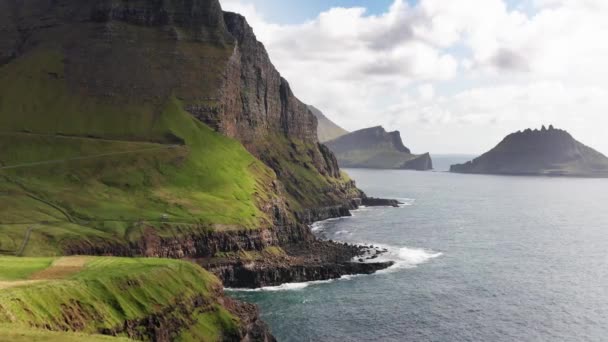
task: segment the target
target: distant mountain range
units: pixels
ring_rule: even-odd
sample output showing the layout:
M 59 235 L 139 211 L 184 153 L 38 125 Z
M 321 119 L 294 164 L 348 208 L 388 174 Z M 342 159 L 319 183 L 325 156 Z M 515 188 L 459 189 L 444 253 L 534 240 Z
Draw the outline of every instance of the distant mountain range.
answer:
M 490 174 L 523 175 L 573 176 L 590 177 L 608 177 L 608 158 L 595 150 L 577 141 L 566 131 L 551 127 L 547 129 L 543 125 L 542 129 L 520 131 L 509 135 L 493 149 L 479 157 L 464 164 L 453 165 L 450 172 L 463 173 Z
M 317 131 L 318 135 L 319 142 L 326 142 L 332 140 L 349 133 L 349 132 L 336 124 L 325 116 L 320 110 L 313 106 L 308 106 L 310 111 L 314 114 L 318 121 Z
M 398 169 L 421 170 L 429 170 L 433 168 L 431 157 L 428 153 L 420 155 L 412 154 L 410 150 L 404 146 L 399 131 L 387 132 L 382 126 L 380 126 L 355 131 L 325 143 L 336 156 L 341 167 L 352 168 Z

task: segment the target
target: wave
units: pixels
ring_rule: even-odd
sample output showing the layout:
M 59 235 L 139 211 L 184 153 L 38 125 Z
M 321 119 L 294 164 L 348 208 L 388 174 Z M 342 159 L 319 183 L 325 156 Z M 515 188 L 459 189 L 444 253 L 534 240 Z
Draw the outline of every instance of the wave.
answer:
M 402 208 L 406 207 L 413 206 L 416 200 L 411 198 L 394 198 L 400 202 L 399 207 Z
M 443 253 L 420 248 L 400 247 L 389 246 L 387 245 L 376 244 L 375 246 L 381 249 L 385 249 L 388 251 L 377 258 L 376 259 L 368 260 L 368 262 L 388 261 L 393 261 L 394 265 L 384 270 L 380 271 L 376 273 L 386 273 L 393 272 L 397 270 L 414 268 L 431 260 L 442 256 Z
M 297 291 L 302 290 L 312 285 L 326 284 L 331 283 L 337 281 L 347 281 L 362 275 L 345 275 L 339 278 L 326 280 L 313 281 L 296 283 L 289 283 L 283 284 L 276 286 L 270 286 L 253 289 L 233 288 L 225 288 L 226 291 L 239 292 L 265 292 L 288 291 Z
M 385 249 L 388 251 L 377 258 L 368 260 L 365 262 L 378 262 L 393 261 L 394 265 L 386 269 L 377 272 L 374 274 L 382 274 L 391 273 L 403 269 L 410 269 L 444 255 L 440 252 L 435 252 L 424 249 L 404 247 L 397 247 L 378 244 L 374 245 L 380 249 Z M 289 291 L 299 291 L 313 285 L 327 284 L 337 281 L 347 281 L 358 277 L 367 276 L 362 274 L 346 275 L 339 278 L 326 280 L 282 284 L 277 286 L 270 286 L 253 289 L 235 288 L 225 288 L 226 291 L 239 292 L 266 292 Z

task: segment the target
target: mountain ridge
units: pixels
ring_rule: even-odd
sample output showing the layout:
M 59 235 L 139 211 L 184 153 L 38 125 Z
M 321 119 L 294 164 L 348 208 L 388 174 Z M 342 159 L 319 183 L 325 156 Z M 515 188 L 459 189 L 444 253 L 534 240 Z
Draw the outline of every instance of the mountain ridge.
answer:
M 391 169 L 428 170 L 432 169 L 432 162 L 430 154 L 415 155 L 404 145 L 399 131 L 387 132 L 381 125 L 363 129 L 350 133 L 325 143 L 335 153 L 341 167 L 364 168 Z

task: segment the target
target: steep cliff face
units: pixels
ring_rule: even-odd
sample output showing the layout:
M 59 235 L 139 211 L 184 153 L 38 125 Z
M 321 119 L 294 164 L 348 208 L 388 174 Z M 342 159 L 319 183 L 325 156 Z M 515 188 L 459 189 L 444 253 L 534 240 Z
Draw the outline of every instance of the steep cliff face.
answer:
M 317 122 L 306 106 L 295 97 L 289 86 L 272 64 L 265 50 L 243 17 L 230 13 L 223 13 L 217 0 L 169 1 L 75 0 L 2 1 L 0 41 L 4 66 L 0 71 L 0 90 L 7 101 L 0 102 L 0 128 L 33 146 L 34 137 L 48 136 L 45 147 L 62 137 L 69 136 L 77 144 L 89 146 L 98 143 L 90 139 L 116 142 L 116 146 L 95 152 L 113 152 L 117 149 L 125 150 L 128 142 L 147 144 L 154 143 L 183 145 L 169 164 L 178 169 L 170 175 L 159 160 L 144 169 L 154 170 L 155 175 L 147 175 L 141 182 L 165 187 L 176 179 L 185 180 L 184 165 L 193 167 L 187 177 L 198 179 L 191 171 L 216 176 L 214 180 L 201 182 L 205 189 L 191 189 L 196 192 L 221 191 L 221 199 L 236 198 L 235 205 L 254 205 L 261 211 L 245 218 L 246 227 L 294 224 L 296 215 L 334 206 L 348 207 L 352 199 L 365 196 L 341 174 L 335 157 L 327 148 L 319 144 L 316 135 Z M 212 146 L 183 112 L 227 136 L 237 140 L 252 154 L 273 170 L 275 174 L 255 163 L 231 165 L 233 157 L 224 146 Z M 252 178 L 235 182 L 222 169 L 239 169 Z M 21 163 L 22 151 L 7 151 L 13 158 L 3 158 L 0 163 Z M 96 215 L 83 215 L 77 202 L 59 204 L 70 207 L 76 216 L 86 216 L 90 222 Z M 179 204 L 193 214 L 198 203 L 192 198 Z M 81 147 L 73 149 L 73 155 L 51 151 L 57 159 L 75 157 Z M 116 182 L 98 171 L 96 177 L 115 188 Z M 169 197 L 166 191 L 158 189 L 150 198 Z M 137 178 L 137 170 L 123 170 L 124 176 Z M 57 193 L 53 191 L 39 194 L 46 198 L 57 198 Z M 239 215 L 234 222 L 215 222 L 224 225 L 238 223 Z M 91 172 L 76 177 L 91 179 Z M 230 182 L 234 189 L 225 190 Z
M 608 177 L 608 158 L 600 153 L 584 145 L 576 140 L 566 131 L 550 127 L 548 129 L 544 127 L 540 130 L 533 130 L 529 129 L 511 134 L 490 151 L 472 161 L 451 167 L 451 172 L 462 173 L 525 175 L 570 176 L 593 177 Z
M 366 168 L 393 169 L 428 170 L 432 169 L 432 161 L 428 153 L 421 155 L 414 155 L 403 143 L 399 131 L 388 132 L 382 127 L 378 126 L 361 130 L 347 134 L 326 143 L 326 144 L 336 155 L 341 167 Z
M 258 157 L 274 170 L 283 184 L 289 196 L 290 203 L 295 210 L 305 210 L 334 205 L 343 205 L 353 198 L 361 197 L 362 193 L 356 189 L 352 183 L 343 179 L 336 160 L 332 153 L 318 142 L 317 133 L 317 121 L 306 105 L 295 97 L 288 83 L 279 73 L 273 65 L 262 43 L 258 41 L 252 29 L 241 15 L 225 12 L 224 18 L 228 30 L 238 43 L 228 65 L 221 93 L 222 97 L 218 116 L 210 115 L 198 116 L 204 121 L 216 127 L 224 133 L 241 141 L 249 151 Z

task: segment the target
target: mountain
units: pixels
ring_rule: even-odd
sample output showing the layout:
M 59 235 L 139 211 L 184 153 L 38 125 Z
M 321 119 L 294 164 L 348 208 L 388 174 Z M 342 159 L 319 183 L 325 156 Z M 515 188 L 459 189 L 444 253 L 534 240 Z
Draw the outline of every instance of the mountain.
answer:
M 477 158 L 464 164 L 455 165 L 451 166 L 451 172 L 464 173 L 522 175 L 572 176 L 591 177 L 608 177 L 608 158 L 591 148 L 584 145 L 576 140 L 566 131 L 551 127 L 547 129 L 543 125 L 542 129 L 520 131 L 509 135 L 493 149 Z
M 326 142 L 334 139 L 349 133 L 347 131 L 333 122 L 329 119 L 318 109 L 313 106 L 308 106 L 310 111 L 314 114 L 318 121 L 317 134 L 318 132 L 318 138 L 320 142 Z
M 368 199 L 339 168 L 334 154 L 317 139 L 317 120 L 291 90 L 288 82 L 281 76 L 242 15 L 223 12 L 218 0 L 32 0 L 24 1 L 0 0 L 0 254 L 35 257 L 35 263 L 50 263 L 47 257 L 85 255 L 128 258 L 107 260 L 115 265 L 118 288 L 137 287 L 141 280 L 129 278 L 129 265 L 134 257 L 189 259 L 214 274 L 186 274 L 188 270 L 177 263 L 165 277 L 170 288 L 153 288 L 154 293 L 168 296 L 166 302 L 138 301 L 135 306 L 109 297 L 99 304 L 110 312 L 108 323 L 116 328 L 141 323 L 146 327 L 125 332 L 129 338 L 148 339 L 149 334 L 196 330 L 196 326 L 210 328 L 219 336 L 229 336 L 236 328 L 245 340 L 249 333 L 270 340 L 269 333 L 251 322 L 257 319 L 254 308 L 247 317 L 223 315 L 224 311 L 241 309 L 222 300 L 211 302 L 199 296 L 194 301 L 218 314 L 209 316 L 207 321 L 181 320 L 169 330 L 155 331 L 156 318 L 164 312 L 171 313 L 169 293 L 180 293 L 188 282 L 213 283 L 219 278 L 225 286 L 254 287 L 297 281 L 322 280 L 357 273 L 371 273 L 391 263 L 351 263 L 352 258 L 362 253 L 362 247 L 317 240 L 307 225 L 315 221 L 344 215 Z M 44 312 L 88 319 L 81 311 L 96 307 L 78 296 L 87 289 L 76 288 L 75 298 L 51 291 Z M 111 334 L 115 329 L 83 323 L 66 326 L 31 321 L 18 323 L 55 330 Z M 25 295 L 38 284 L 27 278 L 18 280 L 25 290 L 14 295 Z M 0 296 L 0 307 L 13 300 Z M 180 285 L 171 282 L 187 277 Z
M 398 169 L 419 170 L 429 170 L 433 168 L 431 158 L 428 153 L 420 155 L 415 155 L 403 144 L 399 131 L 389 132 L 380 126 L 355 131 L 325 143 L 336 156 L 341 167 L 352 168 Z

